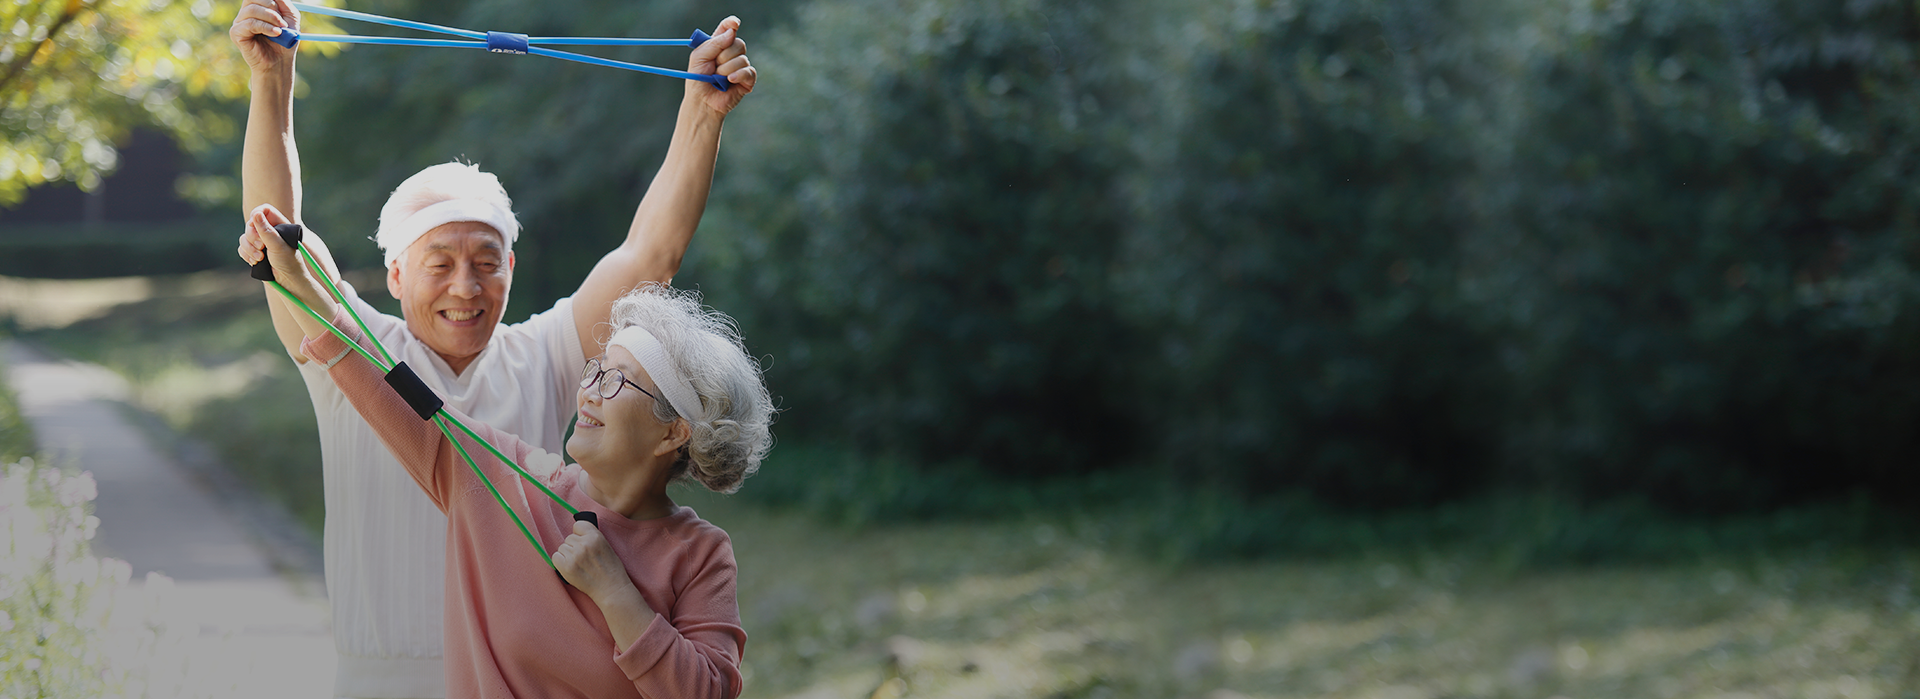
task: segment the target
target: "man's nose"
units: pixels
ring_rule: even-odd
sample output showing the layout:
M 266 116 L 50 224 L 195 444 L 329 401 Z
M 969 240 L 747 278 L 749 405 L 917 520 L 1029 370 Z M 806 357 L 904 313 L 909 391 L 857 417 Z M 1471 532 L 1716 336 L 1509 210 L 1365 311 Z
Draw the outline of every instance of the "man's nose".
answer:
M 479 296 L 482 291 L 479 276 L 470 265 L 463 265 L 458 268 L 450 284 L 449 293 L 457 297 L 465 299 L 471 299 Z

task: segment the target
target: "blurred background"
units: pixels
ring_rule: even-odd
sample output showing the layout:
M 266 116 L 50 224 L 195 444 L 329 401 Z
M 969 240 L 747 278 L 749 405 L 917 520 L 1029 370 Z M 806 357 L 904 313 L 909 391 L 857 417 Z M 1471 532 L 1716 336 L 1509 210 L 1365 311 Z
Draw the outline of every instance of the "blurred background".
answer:
M 1920 528 L 1920 71 L 1920 3 L 1913 0 L 773 0 L 535 3 L 498 0 L 360 0 L 350 8 L 448 25 L 550 35 L 678 36 L 737 13 L 761 84 L 728 123 L 712 200 L 676 283 L 737 318 L 782 408 L 773 457 L 737 496 L 680 495 L 737 540 L 752 696 L 1717 695 L 1920 695 Z M 231 0 L 77 0 L 0 7 L 0 333 L 120 372 L 133 407 L 216 452 L 227 468 L 317 532 L 323 516 L 311 405 L 272 336 L 258 287 L 233 260 L 246 71 L 225 36 Z M 303 51 L 296 115 L 308 220 L 347 268 L 379 274 L 372 233 L 387 192 L 420 167 L 461 158 L 500 175 L 524 224 L 509 321 L 549 308 L 619 239 L 666 148 L 683 85 L 675 81 L 554 61 L 455 51 L 314 45 Z M 675 50 L 629 48 L 600 55 L 677 67 Z

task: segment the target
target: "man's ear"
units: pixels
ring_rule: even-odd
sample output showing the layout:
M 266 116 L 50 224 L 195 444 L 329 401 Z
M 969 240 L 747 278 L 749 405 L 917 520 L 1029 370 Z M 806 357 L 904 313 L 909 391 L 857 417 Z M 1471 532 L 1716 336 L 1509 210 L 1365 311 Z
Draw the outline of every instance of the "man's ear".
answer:
M 506 266 L 509 273 L 513 272 L 516 261 L 515 251 L 509 250 L 506 256 Z
M 387 286 L 391 296 L 396 300 L 403 300 L 400 272 L 400 265 L 404 263 L 401 261 L 397 261 L 393 264 L 388 266 Z

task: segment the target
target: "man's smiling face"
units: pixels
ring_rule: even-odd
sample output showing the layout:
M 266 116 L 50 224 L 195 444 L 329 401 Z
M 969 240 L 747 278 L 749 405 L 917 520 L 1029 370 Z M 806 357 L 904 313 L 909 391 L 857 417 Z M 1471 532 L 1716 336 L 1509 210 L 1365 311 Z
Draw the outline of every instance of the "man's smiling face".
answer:
M 401 302 L 403 314 L 411 333 L 442 357 L 456 373 L 462 372 L 486 346 L 503 314 L 511 282 L 514 257 L 504 246 L 501 235 L 491 226 L 475 222 L 452 222 L 434 228 L 412 243 L 388 271 L 389 292 Z

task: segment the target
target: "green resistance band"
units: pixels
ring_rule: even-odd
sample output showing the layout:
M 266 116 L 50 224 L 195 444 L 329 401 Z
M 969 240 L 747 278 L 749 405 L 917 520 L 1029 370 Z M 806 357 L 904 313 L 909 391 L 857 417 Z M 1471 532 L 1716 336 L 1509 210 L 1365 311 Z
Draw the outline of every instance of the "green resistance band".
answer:
M 575 519 L 597 524 L 595 513 L 577 509 L 443 408 L 441 402 L 404 363 L 396 362 L 344 297 L 330 277 L 301 243 L 303 228 L 297 224 L 281 224 L 274 228 L 301 256 L 317 278 L 321 280 L 335 300 L 342 305 L 385 360 L 378 359 L 274 279 L 270 264 L 265 259 L 253 266 L 253 277 L 269 284 L 290 302 L 316 320 L 370 363 L 387 374 L 388 383 L 394 386 L 423 419 L 431 419 L 460 454 L 542 558 L 553 568 L 551 557 L 500 493 L 472 456 L 455 436 L 449 424 L 459 429 L 551 499 L 574 514 Z

